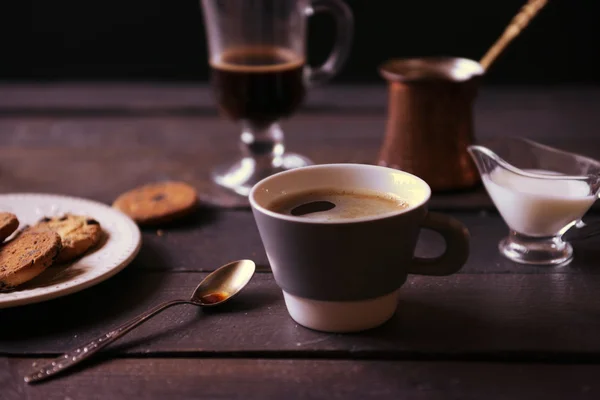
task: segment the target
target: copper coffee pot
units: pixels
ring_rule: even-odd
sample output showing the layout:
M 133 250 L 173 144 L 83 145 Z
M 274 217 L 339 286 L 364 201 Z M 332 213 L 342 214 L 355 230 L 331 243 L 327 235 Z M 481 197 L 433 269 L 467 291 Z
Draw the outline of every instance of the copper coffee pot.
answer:
M 379 154 L 378 164 L 403 170 L 414 174 L 424 179 L 435 191 L 471 187 L 479 180 L 479 175 L 466 149 L 473 141 L 472 106 L 484 71 L 480 64 L 472 60 L 456 58 L 419 58 L 387 61 L 380 69 L 381 75 L 389 81 L 388 118 L 385 138 Z
M 479 175 L 467 151 L 467 147 L 474 142 L 473 115 L 473 105 L 484 73 L 500 53 L 520 32 L 545 4 L 548 0 L 529 0 L 511 22 L 502 35 L 479 62 L 463 58 L 439 57 L 389 60 L 380 67 L 380 73 L 388 82 L 389 91 L 388 106 L 388 118 L 385 136 L 378 158 L 378 164 L 407 171 L 424 179 L 434 191 L 439 191 L 470 188 L 479 181 Z

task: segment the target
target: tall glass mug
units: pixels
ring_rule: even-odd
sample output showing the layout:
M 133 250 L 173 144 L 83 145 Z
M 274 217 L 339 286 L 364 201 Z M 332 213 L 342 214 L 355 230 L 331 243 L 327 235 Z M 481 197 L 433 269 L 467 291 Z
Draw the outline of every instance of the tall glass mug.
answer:
M 241 144 L 242 158 L 233 164 L 219 167 L 213 171 L 213 179 L 218 184 L 247 197 L 254 184 L 266 177 L 280 171 L 310 165 L 311 161 L 303 156 L 285 151 L 284 135 L 277 121 L 292 115 L 303 101 L 307 87 L 324 82 L 335 75 L 347 57 L 352 42 L 353 22 L 351 11 L 342 0 L 201 0 L 207 34 L 212 84 L 219 107 L 228 117 L 242 124 Z M 322 66 L 313 68 L 306 65 L 305 49 L 307 17 L 319 11 L 329 11 L 335 18 L 337 29 L 337 41 L 331 54 Z

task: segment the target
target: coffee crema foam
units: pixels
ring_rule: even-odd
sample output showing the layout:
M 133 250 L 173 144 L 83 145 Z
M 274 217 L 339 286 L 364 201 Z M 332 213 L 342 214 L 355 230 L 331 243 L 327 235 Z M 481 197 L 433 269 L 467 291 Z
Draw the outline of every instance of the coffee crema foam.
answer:
M 277 47 L 242 47 L 224 51 L 220 55 L 209 60 L 209 65 L 213 68 L 221 70 L 233 72 L 258 73 L 286 71 L 292 69 L 299 68 L 303 68 L 305 62 L 305 58 L 288 49 Z
M 332 221 L 349 220 L 385 214 L 405 209 L 409 206 L 408 202 L 394 194 L 364 189 L 347 190 L 343 189 L 317 189 L 285 195 L 273 201 L 267 208 L 272 211 L 282 214 L 294 216 L 315 221 Z

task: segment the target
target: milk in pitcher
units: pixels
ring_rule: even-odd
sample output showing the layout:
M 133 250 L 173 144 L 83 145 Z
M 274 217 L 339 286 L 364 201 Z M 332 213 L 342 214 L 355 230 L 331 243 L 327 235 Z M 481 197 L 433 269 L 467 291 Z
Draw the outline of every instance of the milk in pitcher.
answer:
M 594 202 L 596 198 L 587 182 L 574 180 L 556 180 L 538 179 L 516 174 L 503 168 L 497 167 L 490 173 L 483 176 L 484 185 L 500 213 L 508 225 L 513 231 L 530 236 L 539 237 L 554 236 L 568 225 L 581 218 Z M 555 172 L 544 170 L 523 170 L 527 172 L 536 174 L 561 175 Z

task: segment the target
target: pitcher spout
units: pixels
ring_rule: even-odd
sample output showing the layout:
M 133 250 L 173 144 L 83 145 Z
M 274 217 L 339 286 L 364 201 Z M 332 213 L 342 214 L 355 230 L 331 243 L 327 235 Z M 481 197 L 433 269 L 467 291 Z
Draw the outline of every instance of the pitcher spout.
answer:
M 502 163 L 501 159 L 498 155 L 488 148 L 480 145 L 472 145 L 467 147 L 468 152 L 472 158 L 481 176 L 487 175 Z

